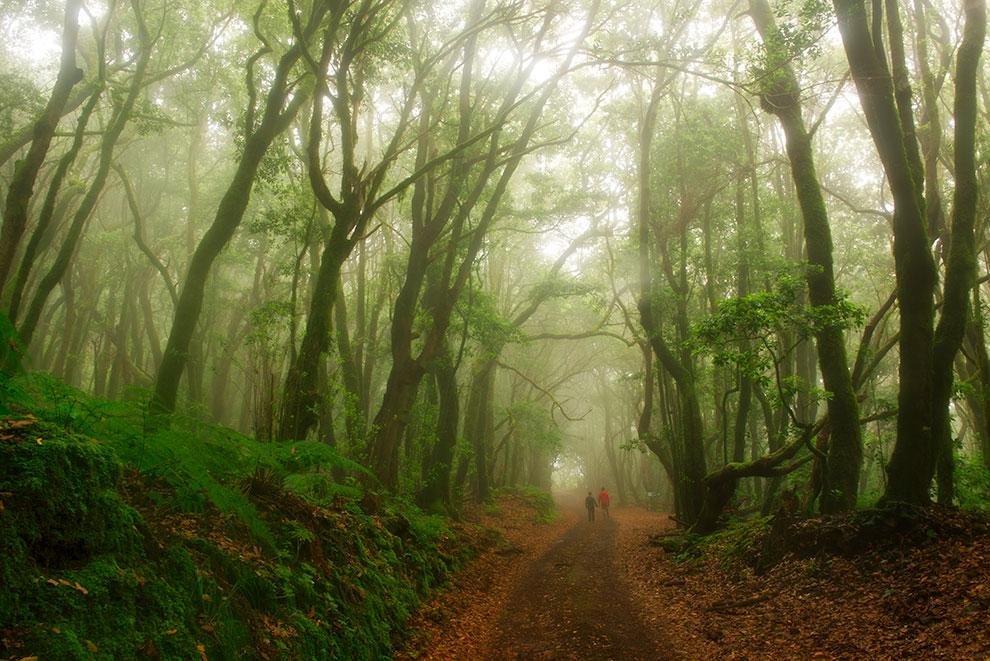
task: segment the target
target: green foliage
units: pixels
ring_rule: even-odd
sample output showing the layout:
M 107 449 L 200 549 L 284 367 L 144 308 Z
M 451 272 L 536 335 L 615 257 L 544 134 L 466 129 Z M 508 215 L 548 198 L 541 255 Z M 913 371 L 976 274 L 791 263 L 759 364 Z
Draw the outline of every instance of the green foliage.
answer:
M 817 57 L 821 52 L 820 41 L 823 34 L 832 27 L 834 16 L 832 4 L 823 0 L 791 0 L 781 3 L 776 9 L 778 26 L 788 51 L 792 57 L 810 56 Z
M 531 299 L 541 301 L 558 298 L 589 295 L 595 291 L 593 286 L 585 282 L 569 277 L 558 275 L 554 277 L 544 279 L 533 286 L 529 295 Z
M 160 105 L 146 99 L 139 99 L 129 121 L 138 135 L 143 136 L 162 134 L 175 123 L 173 119 Z
M 20 633 L 17 645 L 44 658 L 75 659 L 111 659 L 131 657 L 149 644 L 169 658 L 181 657 L 180 649 L 195 649 L 195 642 L 189 631 L 194 622 L 185 616 L 190 600 L 172 587 L 179 571 L 172 565 L 170 553 L 153 560 L 144 555 L 148 540 L 144 522 L 134 509 L 125 504 L 117 490 L 123 467 L 110 448 L 92 439 L 67 433 L 57 426 L 39 422 L 18 428 L 20 432 L 0 445 L 0 488 L 4 505 L 0 510 L 0 581 L 5 586 L 0 599 L 0 620 Z M 196 577 L 192 563 L 183 564 L 186 581 Z M 169 629 L 175 629 L 173 638 L 163 639 Z
M 410 412 L 410 419 L 407 434 L 407 446 L 406 450 L 409 461 L 405 462 L 405 469 L 400 474 L 400 492 L 407 493 L 414 493 L 420 490 L 423 477 L 421 469 L 423 458 L 430 454 L 437 441 L 436 429 L 439 412 L 439 405 L 435 398 L 435 392 L 431 391 L 430 396 L 417 398 Z
M 456 306 L 455 311 L 467 328 L 471 338 L 477 342 L 483 355 L 497 356 L 506 344 L 521 339 L 521 333 L 500 312 L 491 294 L 476 288 L 471 288 L 461 294 Z
M 718 310 L 695 325 L 693 329 L 692 346 L 696 353 L 710 355 L 717 366 L 733 365 L 749 378 L 766 384 L 771 381 L 770 373 L 776 362 L 780 360 L 778 339 L 781 332 L 788 332 L 798 339 L 806 339 L 827 328 L 851 328 L 862 324 L 865 318 L 865 311 L 842 295 L 832 305 L 812 306 L 805 302 L 806 281 L 803 276 L 785 271 L 778 273 L 772 289 L 724 301 L 719 305 Z M 803 384 L 786 380 L 778 385 L 787 393 L 793 392 Z M 740 349 L 743 340 L 750 341 L 751 350 Z
M 44 98 L 37 86 L 26 76 L 21 73 L 7 70 L 0 72 L 0 135 L 8 136 L 27 122 L 33 120 L 44 107 Z
M 288 327 L 288 321 L 293 313 L 292 303 L 288 300 L 271 300 L 251 311 L 250 316 L 250 330 L 247 337 L 247 341 L 265 353 L 271 354 L 281 349 L 281 340 L 284 329 Z
M 317 228 L 317 210 L 310 189 L 292 181 L 274 175 L 271 183 L 259 191 L 259 210 L 252 217 L 247 227 L 252 235 L 265 235 L 269 238 L 287 238 L 299 243 L 305 241 L 308 234 Z
M 23 568 L 30 557 L 43 566 L 71 565 L 111 548 L 130 548 L 136 545 L 132 527 L 137 516 L 121 502 L 113 488 L 120 474 L 120 466 L 109 450 L 87 439 L 65 438 L 61 430 L 27 419 L 5 421 L 10 430 L 0 444 L 0 538 L 2 557 L 0 564 L 0 582 L 7 586 L 0 610 L 0 621 L 9 621 L 20 609 L 23 596 L 17 588 L 28 589 L 32 581 Z
M 559 427 L 545 407 L 535 402 L 524 400 L 513 403 L 506 411 L 516 432 L 516 436 L 525 440 L 533 447 L 544 448 L 552 453 L 557 451 L 561 447 L 563 436 Z
M 273 471 L 285 487 L 301 496 L 318 500 L 339 495 L 359 496 L 360 492 L 353 486 L 353 478 L 372 476 L 366 468 L 342 456 L 333 448 L 317 441 L 283 442 L 260 442 L 222 427 L 206 425 L 199 420 L 175 416 L 171 427 L 147 436 L 144 431 L 144 399 L 114 402 L 91 398 L 53 379 L 39 375 L 36 379 L 45 404 L 38 412 L 67 430 L 105 439 L 125 462 L 134 466 L 150 477 L 164 481 L 176 490 L 169 507 L 200 513 L 208 505 L 235 516 L 248 528 L 257 542 L 271 549 L 276 545 L 272 534 L 240 487 L 240 481 L 260 468 Z M 351 477 L 351 483 L 335 484 L 330 477 L 332 471 Z
M 693 537 L 677 557 L 682 561 L 701 556 L 716 558 L 723 569 L 728 569 L 732 566 L 744 564 L 767 533 L 773 520 L 771 516 L 748 519 L 731 519 L 726 527 L 713 534 L 702 537 Z
M 958 459 L 955 468 L 956 498 L 961 508 L 980 511 L 990 511 L 990 470 L 979 457 L 971 456 L 966 456 Z
M 24 354 L 22 342 L 8 316 L 0 311 L 0 415 L 5 415 L 11 413 L 11 407 L 27 401 L 27 395 L 21 378 L 24 374 L 23 360 Z
M 0 599 L 0 618 L 11 633 L 0 644 L 0 656 L 77 659 L 156 658 L 250 658 L 377 659 L 389 653 L 395 631 L 423 597 L 466 557 L 440 517 L 428 516 L 406 503 L 374 496 L 368 512 L 356 502 L 363 493 L 354 477 L 369 477 L 366 470 L 318 442 L 261 444 L 228 430 L 176 416 L 170 431 L 143 434 L 143 401 L 108 402 L 90 398 L 45 376 L 35 384 L 34 416 L 5 422 L 15 439 L 0 442 L 0 576 L 5 589 Z
M 520 498 L 535 511 L 535 518 L 538 523 L 550 523 L 556 520 L 558 512 L 551 493 L 537 487 L 529 485 L 515 485 L 502 487 L 493 491 L 487 506 L 493 509 L 498 499 L 506 495 L 512 495 Z
M 822 55 L 821 42 L 823 34 L 832 26 L 834 18 L 831 4 L 822 0 L 786 0 L 775 7 L 775 20 L 779 34 L 776 39 L 769 39 L 762 43 L 748 59 L 752 61 L 751 75 L 761 83 L 761 87 L 765 90 L 772 88 L 782 66 L 801 62 L 811 58 L 816 58 Z

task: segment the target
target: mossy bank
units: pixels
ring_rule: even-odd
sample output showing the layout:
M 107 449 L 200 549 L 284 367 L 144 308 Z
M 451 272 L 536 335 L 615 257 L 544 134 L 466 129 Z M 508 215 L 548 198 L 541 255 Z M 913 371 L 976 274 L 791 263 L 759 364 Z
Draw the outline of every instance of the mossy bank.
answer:
M 441 519 L 359 487 L 362 469 L 319 443 L 258 443 L 225 429 L 177 418 L 168 430 L 145 435 L 140 400 L 120 403 L 92 399 L 51 380 L 34 380 L 25 403 L 0 421 L 0 606 L 0 659 L 115 659 L 138 658 L 185 659 L 303 658 L 308 659 L 375 659 L 387 656 L 404 620 L 422 599 L 466 559 L 467 552 Z

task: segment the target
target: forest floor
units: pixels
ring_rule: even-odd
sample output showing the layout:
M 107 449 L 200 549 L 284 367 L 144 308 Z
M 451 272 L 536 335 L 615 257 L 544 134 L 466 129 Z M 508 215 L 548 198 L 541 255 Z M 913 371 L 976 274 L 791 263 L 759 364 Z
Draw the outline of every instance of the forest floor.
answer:
M 480 523 L 500 530 L 503 537 L 456 577 L 452 589 L 425 605 L 407 625 L 412 632 L 397 659 L 636 659 L 990 658 L 990 530 L 978 519 L 949 511 L 936 513 L 912 530 L 857 527 L 845 522 L 810 521 L 818 542 L 843 538 L 844 544 L 823 544 L 816 554 L 787 553 L 764 571 L 754 571 L 732 544 L 690 557 L 665 551 L 657 542 L 674 527 L 667 515 L 638 508 L 613 508 L 610 519 L 587 523 L 579 498 L 560 501 L 561 516 L 551 524 L 538 524 L 523 503 L 503 502 L 496 512 L 481 513 Z M 850 536 L 870 539 L 850 546 Z

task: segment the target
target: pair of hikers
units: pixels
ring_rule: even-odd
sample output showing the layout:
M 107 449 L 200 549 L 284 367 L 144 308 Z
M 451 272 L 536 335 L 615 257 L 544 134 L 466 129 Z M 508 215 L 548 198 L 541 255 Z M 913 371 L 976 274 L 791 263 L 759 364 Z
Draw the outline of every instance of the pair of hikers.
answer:
M 585 500 L 585 505 L 588 512 L 588 522 L 595 522 L 595 511 L 599 506 L 603 512 L 603 516 L 607 519 L 609 515 L 610 494 L 603 485 L 596 499 L 590 490 Z

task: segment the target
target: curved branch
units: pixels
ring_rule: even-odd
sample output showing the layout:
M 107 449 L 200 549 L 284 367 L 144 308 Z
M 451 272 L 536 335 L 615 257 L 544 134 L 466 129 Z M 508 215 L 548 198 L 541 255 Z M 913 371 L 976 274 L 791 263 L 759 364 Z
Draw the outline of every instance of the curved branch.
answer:
M 519 370 L 499 360 L 496 364 L 500 367 L 516 374 L 534 388 L 549 398 L 553 404 L 553 408 L 559 409 L 562 415 L 569 421 L 579 421 L 584 419 L 592 410 L 591 408 L 579 417 L 573 417 L 566 412 L 562 403 L 557 400 L 553 393 L 541 386 Z
M 178 305 L 178 292 L 165 264 L 160 259 L 151 249 L 146 242 L 144 236 L 143 220 L 131 181 L 124 170 L 117 162 L 111 165 L 123 184 L 129 209 L 133 217 L 135 226 L 133 236 L 138 247 L 146 256 L 151 264 L 162 276 L 174 307 Z

